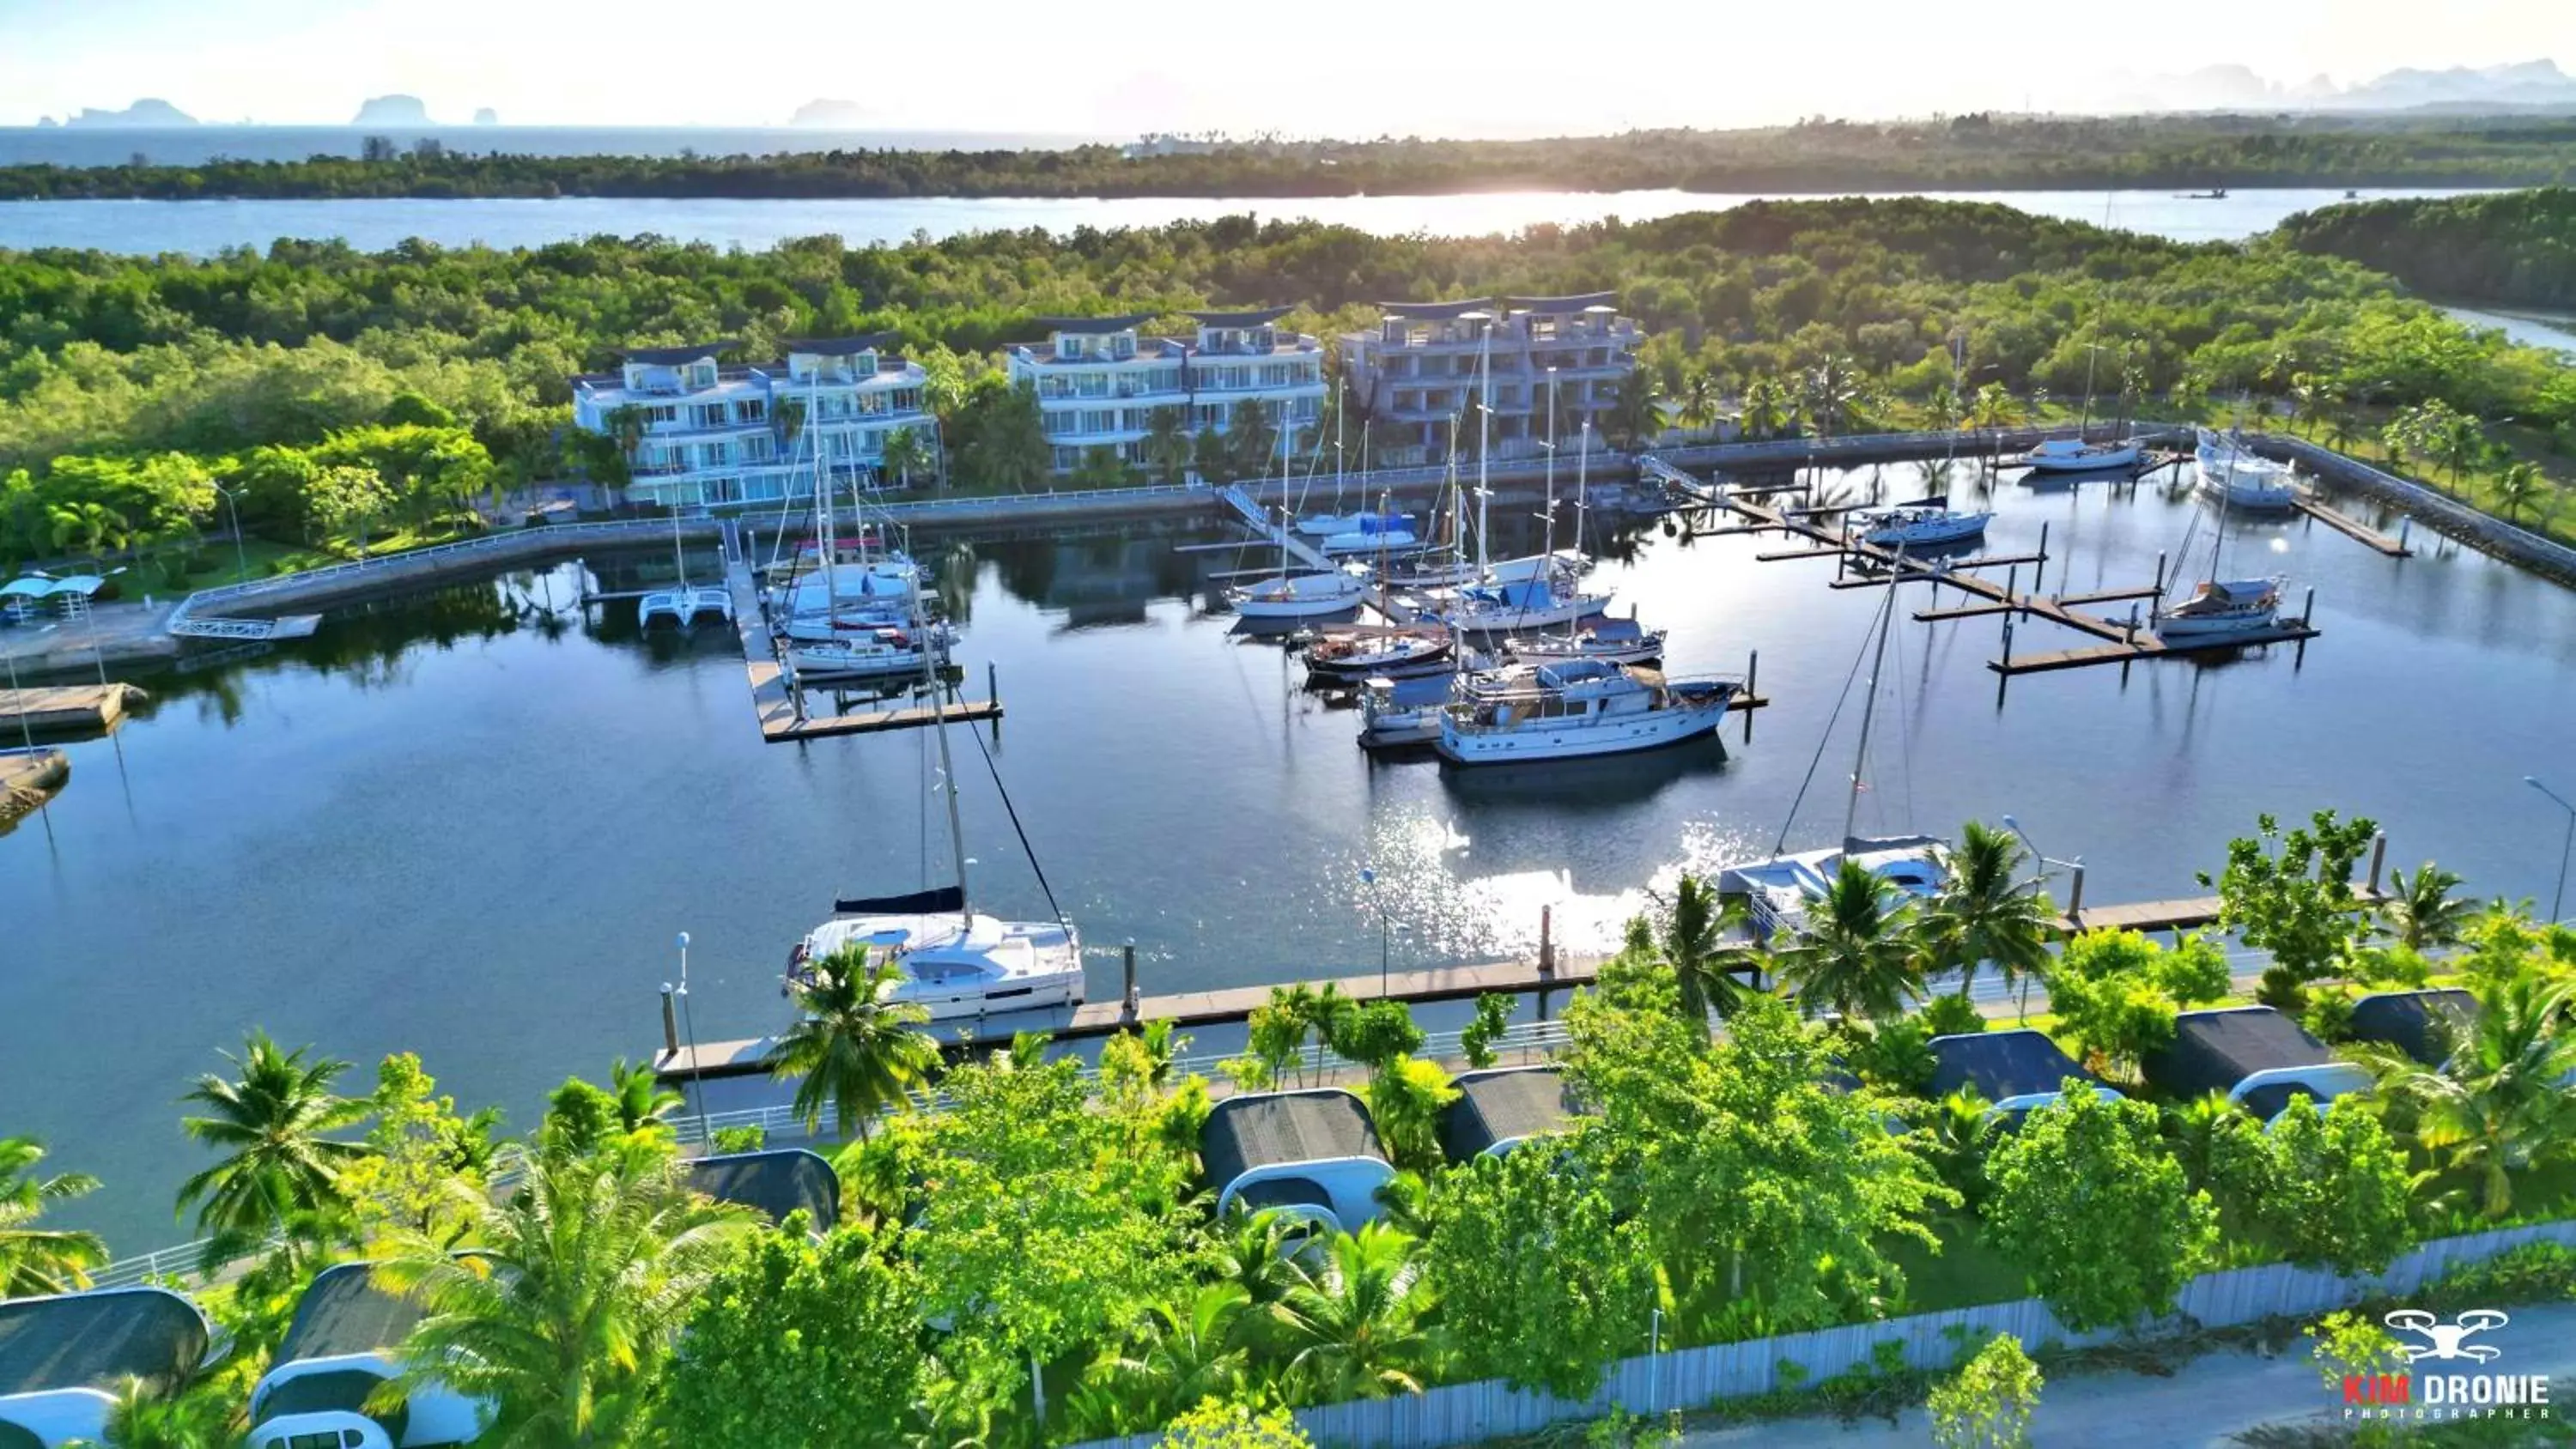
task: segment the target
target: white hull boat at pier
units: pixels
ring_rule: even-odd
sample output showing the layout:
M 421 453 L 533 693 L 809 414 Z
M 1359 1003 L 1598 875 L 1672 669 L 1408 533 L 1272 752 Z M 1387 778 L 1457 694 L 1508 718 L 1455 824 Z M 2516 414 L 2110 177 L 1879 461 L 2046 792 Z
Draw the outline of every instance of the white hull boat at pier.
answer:
M 1982 538 L 1992 513 L 1949 510 L 1946 498 L 1935 497 L 1859 515 L 1861 541 L 1876 547 L 1919 551 L 1957 545 Z
M 729 622 L 734 617 L 731 591 L 717 585 L 683 585 L 677 588 L 646 593 L 638 603 L 639 625 L 649 629 L 661 621 L 688 628 L 707 616 Z
M 2093 473 L 2136 469 L 2142 458 L 2142 447 L 2135 439 L 2090 443 L 2077 439 L 2052 439 L 2041 442 L 2020 457 L 2018 461 L 2034 471 L 2046 473 Z
M 1058 922 L 1007 922 L 986 915 L 955 912 L 838 916 L 813 929 L 791 955 L 788 972 L 792 978 L 814 961 L 848 945 L 865 946 L 871 960 L 890 958 L 902 974 L 885 988 L 881 1001 L 921 1006 L 932 1022 L 1081 1004 L 1085 994 L 1079 939 L 1071 926 Z
M 2205 429 L 2199 431 L 2195 457 L 2200 489 L 2231 509 L 2276 512 L 2291 510 L 2297 498 L 2290 466 L 2255 454 L 2237 437 L 2224 437 Z
M 1846 859 L 1896 886 L 1905 898 L 1920 906 L 1938 892 L 1949 874 L 1947 842 L 1926 835 L 1875 839 L 1848 837 L 1840 847 L 1787 854 L 1722 867 L 1716 888 L 1723 894 L 1747 897 L 1753 931 L 1765 939 L 1791 939 L 1804 927 L 1809 906 L 1821 900 Z
M 2272 633 L 2279 628 L 2279 579 L 2202 582 L 2188 600 L 2155 616 L 2151 630 L 2161 642 L 2219 642 L 2232 636 Z
M 1643 629 L 1633 617 L 1625 619 L 1597 618 L 1578 626 L 1568 633 L 1517 636 L 1506 641 L 1504 651 L 1515 661 L 1535 664 L 1559 660 L 1592 659 L 1625 664 L 1649 664 L 1662 658 L 1667 631 Z
M 1227 591 L 1225 596 L 1241 619 L 1259 621 L 1275 621 L 1325 618 L 1357 610 L 1369 592 L 1366 580 L 1351 572 L 1336 571 L 1323 573 L 1290 574 Z
M 914 632 L 898 626 L 886 625 L 824 641 L 788 643 L 785 650 L 788 663 L 800 681 L 829 678 L 842 679 L 921 674 L 946 657 L 942 642 L 930 636 L 933 631 Z

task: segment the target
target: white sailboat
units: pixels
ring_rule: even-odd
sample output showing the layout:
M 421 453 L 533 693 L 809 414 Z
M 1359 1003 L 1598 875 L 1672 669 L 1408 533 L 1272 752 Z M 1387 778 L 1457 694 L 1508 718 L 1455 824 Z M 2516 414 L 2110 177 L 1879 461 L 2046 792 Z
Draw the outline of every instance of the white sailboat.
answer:
M 2297 499 L 2292 469 L 2286 464 L 2259 456 L 2246 446 L 2240 434 L 2220 435 L 2207 428 L 2197 428 L 2195 458 L 2199 488 L 2229 508 L 2277 512 L 2292 509 Z
M 1993 515 L 1989 512 L 1951 510 L 1946 494 L 1933 496 L 1857 515 L 1861 541 L 1872 546 L 1919 552 L 1958 544 L 1981 538 Z
M 2142 457 L 2142 445 L 2134 438 L 2089 442 L 2090 409 L 2094 396 L 2095 368 L 2101 344 L 2087 344 L 2088 357 L 2083 404 L 2076 438 L 2044 440 L 2023 454 L 2019 461 L 2037 473 L 2105 472 L 2136 469 Z
M 1891 580 L 1869 646 L 1874 653 L 1848 794 L 1841 846 L 1789 854 L 1785 848 L 1788 831 L 1795 818 L 1795 803 L 1770 856 L 1726 865 L 1718 873 L 1718 890 L 1748 898 L 1752 930 L 1765 940 L 1794 935 L 1804 926 L 1809 907 L 1822 898 L 1846 859 L 1895 884 L 1906 896 L 1919 900 L 1936 893 L 1948 876 L 1948 844 L 1938 837 L 1917 835 L 1873 838 L 1856 835 L 1857 815 L 1867 765 L 1869 740 L 1889 633 L 1892 629 L 1898 584 Z M 1821 756 L 1828 742 L 1820 737 L 1817 753 Z
M 1477 550 L 1479 583 L 1459 589 L 1431 615 L 1447 627 L 1465 634 L 1497 635 L 1567 626 L 1603 612 L 1610 601 L 1607 595 L 1586 594 L 1563 584 L 1559 570 L 1548 563 L 1554 559 L 1553 390 L 1550 395 L 1550 447 L 1546 474 L 1545 543 L 1532 577 L 1508 582 L 1494 579 L 1489 572 L 1490 504 L 1487 464 L 1490 447 L 1489 332 L 1480 364 L 1484 404 L 1480 411 Z
M 1541 663 L 1559 660 L 1592 659 L 1624 664 L 1650 664 L 1661 660 L 1667 635 L 1663 629 L 1646 629 L 1638 623 L 1633 606 L 1628 619 L 1595 617 L 1569 624 L 1563 633 L 1548 632 L 1510 637 L 1503 644 L 1505 654 L 1517 662 Z M 1578 454 L 1576 552 L 1579 557 L 1586 537 L 1590 499 L 1588 485 L 1589 419 L 1580 430 L 1584 449 Z
M 1368 592 L 1368 580 L 1350 566 L 1297 574 L 1290 573 L 1292 542 L 1291 509 L 1283 503 L 1277 535 L 1280 548 L 1280 572 L 1275 578 L 1227 590 L 1224 596 L 1240 618 L 1260 623 L 1328 618 L 1357 611 Z M 1283 494 L 1288 477 L 1287 438 L 1284 429 L 1281 438 L 1281 479 Z
M 1046 922 L 1005 921 L 971 910 L 954 769 L 946 733 L 940 685 L 924 665 L 923 678 L 931 697 L 952 852 L 954 885 L 899 896 L 836 901 L 833 916 L 809 931 L 790 952 L 787 974 L 792 982 L 810 971 L 810 963 L 846 946 L 864 946 L 873 960 L 891 959 L 900 974 L 882 989 L 880 1000 L 918 1005 L 936 1022 L 1080 1004 L 1086 988 L 1078 932 L 1061 916 Z
M 2229 516 L 2234 505 L 2230 491 L 2221 490 L 2208 575 L 2182 603 L 2166 609 L 2160 595 L 2149 628 L 2160 641 L 2194 643 L 2223 642 L 2226 638 L 2270 633 L 2278 629 L 2281 578 L 2226 580 L 2219 576 Z

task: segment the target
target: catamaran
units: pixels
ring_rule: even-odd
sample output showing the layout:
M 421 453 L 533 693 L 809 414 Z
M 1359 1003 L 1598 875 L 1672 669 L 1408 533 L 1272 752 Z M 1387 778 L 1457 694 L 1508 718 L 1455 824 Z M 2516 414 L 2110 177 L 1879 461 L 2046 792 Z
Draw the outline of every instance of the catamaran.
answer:
M 938 790 L 945 798 L 954 875 L 953 884 L 897 896 L 836 900 L 832 916 L 805 934 L 790 952 L 786 972 L 791 983 L 810 978 L 813 963 L 847 946 L 865 947 L 872 961 L 892 960 L 899 974 L 882 988 L 880 1001 L 921 1006 L 933 1022 L 1080 1004 L 1085 988 L 1079 936 L 1061 912 L 1045 923 L 1005 921 L 971 910 L 955 773 L 945 730 L 941 688 L 925 661 L 921 670 L 931 699 L 940 770 Z
M 638 601 L 639 626 L 649 629 L 662 619 L 682 627 L 693 626 L 701 616 L 711 614 L 729 623 L 733 617 L 733 600 L 729 589 L 713 585 L 692 585 L 688 578 L 677 507 L 671 510 L 672 534 L 677 583 L 673 589 L 648 592 Z
M 1444 760 L 1459 765 L 1589 757 L 1654 749 L 1711 734 L 1722 724 L 1741 686 L 1740 680 L 1713 676 L 1673 679 L 1656 670 L 1595 660 L 1570 660 L 1536 666 L 1526 684 L 1452 700 L 1440 714 L 1437 749 Z
M 2293 508 L 2297 497 L 2290 466 L 2259 456 L 2247 447 L 2240 433 L 2222 436 L 2207 428 L 2196 429 L 2196 465 L 2200 488 L 2230 508 L 2278 512 Z

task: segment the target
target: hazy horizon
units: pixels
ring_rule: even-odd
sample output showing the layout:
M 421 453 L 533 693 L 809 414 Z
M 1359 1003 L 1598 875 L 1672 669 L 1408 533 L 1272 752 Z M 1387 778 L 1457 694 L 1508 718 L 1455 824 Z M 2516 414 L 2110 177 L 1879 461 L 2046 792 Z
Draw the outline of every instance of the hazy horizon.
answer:
M 537 7 L 491 0 L 239 0 L 221 7 L 170 0 L 0 0 L 0 127 L 162 99 L 207 125 L 347 126 L 370 96 L 415 95 L 439 126 L 465 126 L 481 107 L 520 127 L 781 127 L 808 100 L 849 100 L 856 109 L 830 129 L 1128 136 L 1154 131 L 1313 136 L 1526 136 L 1775 124 L 1814 114 L 1864 118 L 1981 110 L 2124 111 L 2284 103 L 2396 71 L 2576 60 L 2576 6 L 2465 0 L 2428 25 L 2421 7 L 2384 0 L 2285 0 L 2259 7 L 2213 0 L 2172 0 L 2152 12 L 2157 34 L 2215 38 L 2197 50 L 2153 49 L 2154 35 L 2079 21 L 2033 0 L 1944 8 L 1865 0 L 1726 12 L 1684 0 L 1605 0 L 1582 11 L 1576 33 L 1491 12 L 1464 26 L 1454 12 L 1321 0 L 1287 24 L 1163 0 L 1142 0 L 1095 24 L 1063 6 L 1006 0 L 971 14 L 943 9 L 716 12 L 670 0 L 629 0 L 615 7 Z M 2245 66 L 2273 89 L 2192 71 Z M 2194 100 L 2196 88 L 2240 98 Z

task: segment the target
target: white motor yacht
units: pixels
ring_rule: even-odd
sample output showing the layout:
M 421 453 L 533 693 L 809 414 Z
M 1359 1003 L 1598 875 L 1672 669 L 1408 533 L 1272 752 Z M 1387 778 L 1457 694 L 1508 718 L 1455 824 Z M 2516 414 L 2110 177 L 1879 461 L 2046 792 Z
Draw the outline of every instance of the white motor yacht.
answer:
M 1225 596 L 1240 617 L 1249 620 L 1287 620 L 1323 618 L 1355 611 L 1365 599 L 1369 586 L 1364 577 L 1355 573 L 1337 570 L 1328 572 L 1288 574 L 1227 590 Z
M 2238 435 L 2223 436 L 2205 428 L 2197 430 L 2196 464 L 2200 489 L 2231 508 L 2280 512 L 2293 508 L 2297 497 L 2290 465 L 2256 455 Z
M 935 625 L 918 631 L 898 624 L 881 624 L 848 630 L 832 639 L 788 643 L 785 653 L 798 679 L 839 678 L 920 674 L 945 657 L 944 638 Z
M 1538 665 L 1526 684 L 1452 700 L 1441 714 L 1437 747 L 1444 760 L 1461 765 L 1588 757 L 1652 749 L 1709 734 L 1722 723 L 1742 683 L 1718 676 L 1671 680 L 1660 671 L 1587 659 Z
M 1898 886 L 1905 897 L 1920 902 L 1937 894 L 1949 873 L 1947 843 L 1930 835 L 1883 838 L 1850 837 L 1839 847 L 1782 855 L 1724 866 L 1717 879 L 1722 894 L 1747 896 L 1752 928 L 1762 938 L 1793 938 L 1804 925 L 1809 907 L 1823 897 L 1846 858 Z
M 2271 632 L 2277 629 L 2281 579 L 2202 581 L 2188 600 L 2155 614 L 2151 630 L 2161 641 L 2211 642 L 2231 636 Z
M 1874 547 L 1922 550 L 1958 544 L 1982 537 L 1993 514 L 1986 512 L 1955 511 L 1948 507 L 1946 497 L 1937 496 L 1858 515 L 1861 541 Z
M 2083 439 L 2051 439 L 2040 442 L 2017 460 L 2033 470 L 2044 472 L 2103 472 L 2135 468 L 2142 458 L 2142 446 L 2134 439 L 2086 443 Z
M 1007 922 L 982 914 L 944 913 L 837 916 L 817 927 L 790 953 L 790 977 L 807 970 L 808 963 L 849 945 L 866 946 L 872 961 L 882 954 L 893 961 L 902 975 L 885 988 L 881 1001 L 922 1006 L 934 1021 L 1079 1004 L 1085 997 L 1079 938 L 1071 926 L 1058 922 Z

